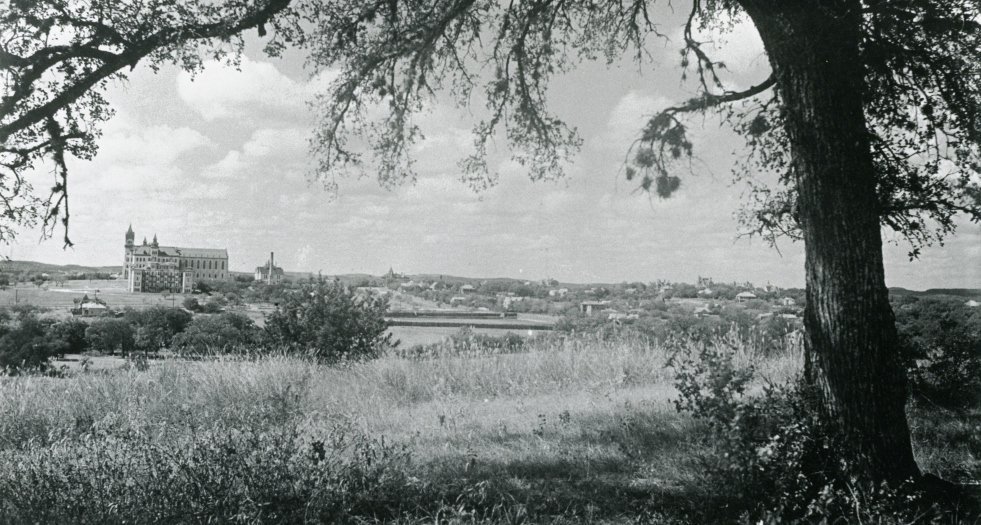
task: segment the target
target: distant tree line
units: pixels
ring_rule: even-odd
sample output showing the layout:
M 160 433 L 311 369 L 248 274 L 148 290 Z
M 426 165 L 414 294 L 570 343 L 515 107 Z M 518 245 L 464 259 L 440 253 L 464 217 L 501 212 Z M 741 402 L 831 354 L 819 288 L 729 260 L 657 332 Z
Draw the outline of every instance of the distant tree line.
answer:
M 265 327 L 261 328 L 245 315 L 233 312 L 192 313 L 186 309 L 157 306 L 142 310 L 126 309 L 121 317 L 105 317 L 87 321 L 76 318 L 58 320 L 44 317 L 41 309 L 28 305 L 0 308 L 0 368 L 10 373 L 28 370 L 46 370 L 50 358 L 61 355 L 91 353 L 129 355 L 135 353 L 155 353 L 166 350 L 179 354 L 246 353 L 286 352 L 329 361 L 375 357 L 384 348 L 395 344 L 387 334 L 384 316 L 388 302 L 382 297 L 354 293 L 340 283 L 319 279 L 301 285 L 284 294 L 282 305 L 266 319 Z

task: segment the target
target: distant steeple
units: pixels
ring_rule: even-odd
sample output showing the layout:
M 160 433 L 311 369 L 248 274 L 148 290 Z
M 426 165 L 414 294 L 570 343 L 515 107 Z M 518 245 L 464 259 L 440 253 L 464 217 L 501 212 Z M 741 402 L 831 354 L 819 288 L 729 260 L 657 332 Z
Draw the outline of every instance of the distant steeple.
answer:
M 129 247 L 133 245 L 134 243 L 135 234 L 132 228 L 131 223 L 125 235 L 125 246 Z
M 156 234 L 154 234 L 152 245 L 154 247 L 158 247 L 158 242 Z
M 146 237 L 144 237 L 143 240 L 142 244 L 145 246 L 148 244 L 147 241 Z

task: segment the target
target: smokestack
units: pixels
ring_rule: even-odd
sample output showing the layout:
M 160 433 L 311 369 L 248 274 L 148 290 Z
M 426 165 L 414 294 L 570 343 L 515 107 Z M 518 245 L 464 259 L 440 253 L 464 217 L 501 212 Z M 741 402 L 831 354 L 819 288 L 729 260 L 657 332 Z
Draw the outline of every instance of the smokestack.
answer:
M 270 252 L 269 266 L 267 274 L 267 284 L 271 284 L 272 282 L 272 276 L 274 265 L 274 252 Z

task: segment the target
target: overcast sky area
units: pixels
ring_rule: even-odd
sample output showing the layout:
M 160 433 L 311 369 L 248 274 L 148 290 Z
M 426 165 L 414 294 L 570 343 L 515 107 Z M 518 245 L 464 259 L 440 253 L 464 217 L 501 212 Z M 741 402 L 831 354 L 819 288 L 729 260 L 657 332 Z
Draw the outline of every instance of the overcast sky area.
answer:
M 71 237 L 76 247 L 64 251 L 58 238 L 38 243 L 39 231 L 24 231 L 15 244 L 2 247 L 2 256 L 61 264 L 122 265 L 124 232 L 131 222 L 139 242 L 156 234 L 163 245 L 228 248 L 231 270 L 252 271 L 275 251 L 277 263 L 289 271 L 380 274 L 388 270 L 478 277 L 555 278 L 563 282 L 692 281 L 698 276 L 791 287 L 803 285 L 803 246 L 781 241 L 778 252 L 759 239 L 736 239 L 739 228 L 735 218 L 745 186 L 732 183 L 731 168 L 742 153 L 740 140 L 709 118 L 695 133 L 695 174 L 683 174 L 682 188 L 669 200 L 651 199 L 622 178 L 623 157 L 648 115 L 691 94 L 680 79 L 678 35 L 670 42 L 652 40 L 653 64 L 587 65 L 553 82 L 551 94 L 554 110 L 579 130 L 585 143 L 564 181 L 531 183 L 522 167 L 508 160 L 501 141 L 493 158 L 501 179 L 496 187 L 477 193 L 460 181 L 455 162 L 469 152 L 474 115 L 448 98 L 435 101 L 421 120 L 426 138 L 414 150 L 419 176 L 418 182 L 386 191 L 370 178 L 341 180 L 336 197 L 308 179 L 312 162 L 307 145 L 314 120 L 306 103 L 328 79 L 310 79 L 299 54 L 272 60 L 251 48 L 239 71 L 214 63 L 196 78 L 172 68 L 156 73 L 138 66 L 127 83 L 112 85 L 110 100 L 118 112 L 105 128 L 96 160 L 70 162 Z M 981 226 L 964 223 L 943 247 L 927 248 L 919 260 L 909 263 L 907 245 L 885 245 L 887 285 L 921 289 L 936 287 L 981 287 Z M 741 26 L 717 55 L 729 64 L 732 87 L 747 87 L 766 77 L 766 60 L 752 27 Z M 50 185 L 44 174 L 33 183 L 40 189 Z

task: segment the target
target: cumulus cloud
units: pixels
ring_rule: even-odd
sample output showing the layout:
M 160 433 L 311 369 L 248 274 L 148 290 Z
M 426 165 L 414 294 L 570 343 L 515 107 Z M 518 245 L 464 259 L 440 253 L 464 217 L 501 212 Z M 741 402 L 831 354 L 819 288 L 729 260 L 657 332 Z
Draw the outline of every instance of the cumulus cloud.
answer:
M 271 63 L 244 57 L 237 68 L 220 62 L 213 61 L 206 63 L 203 71 L 195 76 L 183 71 L 177 75 L 177 90 L 180 98 L 206 120 L 239 120 L 246 116 L 262 115 L 269 118 L 278 117 L 285 119 L 303 118 L 306 113 L 306 104 L 318 90 L 324 89 L 334 77 L 333 73 L 327 72 L 309 81 L 296 81 L 281 72 Z
M 164 125 L 156 125 L 140 128 L 125 119 L 114 119 L 107 127 L 100 141 L 100 150 L 95 161 L 105 166 L 130 165 L 159 166 L 173 163 L 186 153 L 199 148 L 209 147 L 214 144 L 210 139 L 198 131 L 185 126 L 175 127 Z
M 262 128 L 254 131 L 249 139 L 238 149 L 229 150 L 222 159 L 201 169 L 202 175 L 209 178 L 230 179 L 242 179 L 272 172 L 282 175 L 285 170 L 294 175 L 306 169 L 308 165 L 307 144 L 307 128 Z

